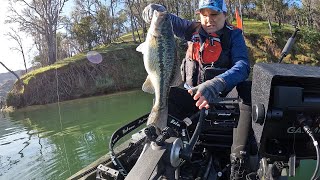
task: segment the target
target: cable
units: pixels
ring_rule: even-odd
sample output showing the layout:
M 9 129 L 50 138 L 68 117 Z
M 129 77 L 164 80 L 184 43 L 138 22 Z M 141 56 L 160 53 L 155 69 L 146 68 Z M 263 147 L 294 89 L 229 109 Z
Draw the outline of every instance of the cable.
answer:
M 317 159 L 316 167 L 314 172 L 311 178 L 311 180 L 315 180 L 319 179 L 319 176 L 316 177 L 316 176 L 319 172 L 320 156 L 319 147 L 318 143 L 313 134 L 313 133 L 310 128 L 305 122 L 306 121 L 306 117 L 305 117 L 301 114 L 298 115 L 298 120 L 299 122 L 302 126 L 304 131 L 308 134 L 312 141 L 314 146 L 315 146 Z
M 316 168 L 311 179 L 312 180 L 316 180 L 320 177 L 316 177 L 316 176 L 319 172 L 320 155 L 319 151 L 319 147 L 318 143 L 313 135 L 313 134 L 309 126 L 308 125 L 304 125 L 303 128 L 305 132 L 309 135 L 312 140 L 316 150 L 317 158 Z

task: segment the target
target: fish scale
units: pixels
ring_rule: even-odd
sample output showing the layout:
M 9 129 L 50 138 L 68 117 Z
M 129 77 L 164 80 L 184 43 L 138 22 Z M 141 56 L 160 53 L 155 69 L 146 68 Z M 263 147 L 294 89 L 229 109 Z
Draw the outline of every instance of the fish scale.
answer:
M 147 125 L 153 125 L 159 128 L 160 130 L 167 126 L 168 108 L 168 99 L 170 88 L 170 86 L 178 86 L 182 83 L 180 71 L 176 57 L 176 48 L 174 36 L 170 19 L 168 12 L 161 12 L 155 11 L 152 19 L 150 27 L 147 34 L 146 41 L 139 46 L 136 50 L 143 53 L 144 63 L 148 76 L 142 87 L 143 91 L 150 93 L 155 94 L 154 104 L 152 108 L 151 112 L 148 118 Z

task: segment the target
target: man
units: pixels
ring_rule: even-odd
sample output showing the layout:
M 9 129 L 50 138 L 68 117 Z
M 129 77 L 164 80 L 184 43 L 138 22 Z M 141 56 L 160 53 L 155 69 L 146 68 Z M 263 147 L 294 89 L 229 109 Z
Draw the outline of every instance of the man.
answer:
M 196 105 L 191 107 L 187 105 L 191 102 L 185 98 L 183 90 L 176 88 L 172 88 L 169 99 L 169 113 L 184 118 L 188 113 L 196 111 L 196 109 L 209 108 L 209 103 L 223 94 L 228 94 L 235 86 L 239 85 L 247 79 L 250 71 L 250 67 L 245 43 L 241 30 L 229 25 L 226 21 L 226 16 L 227 10 L 224 0 L 200 0 L 197 12 L 200 16 L 200 22 L 193 22 L 182 19 L 170 13 L 170 17 L 175 35 L 188 41 L 188 49 L 182 65 L 182 75 L 185 82 L 184 86 L 193 97 Z M 238 126 L 234 130 L 233 137 L 233 141 L 230 158 L 231 162 L 231 172 L 230 179 L 240 179 L 244 178 L 244 169 L 245 145 L 247 141 L 248 133 L 251 122 L 250 89 L 246 91 L 238 92 L 243 100 L 240 104 L 240 114 Z M 143 18 L 147 23 L 151 21 L 154 10 L 161 11 L 166 11 L 164 6 L 157 4 L 150 4 L 143 10 Z

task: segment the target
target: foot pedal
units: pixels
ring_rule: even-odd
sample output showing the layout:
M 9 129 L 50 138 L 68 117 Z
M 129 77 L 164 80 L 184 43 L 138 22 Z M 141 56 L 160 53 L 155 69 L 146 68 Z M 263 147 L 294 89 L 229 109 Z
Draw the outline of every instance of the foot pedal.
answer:
M 119 171 L 108 167 L 101 164 L 97 167 L 96 179 L 99 180 L 117 180 L 119 176 Z

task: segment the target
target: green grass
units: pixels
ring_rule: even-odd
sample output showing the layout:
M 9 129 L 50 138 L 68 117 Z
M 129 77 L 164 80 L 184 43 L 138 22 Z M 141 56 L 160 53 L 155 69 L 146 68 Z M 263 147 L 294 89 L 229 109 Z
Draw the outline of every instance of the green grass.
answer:
M 110 44 L 105 46 L 105 45 L 94 48 L 93 50 L 99 52 L 99 53 L 103 53 L 112 51 L 117 50 L 124 49 L 132 47 L 135 47 L 139 45 L 139 43 L 134 43 L 133 41 L 129 41 L 127 42 L 114 42 Z
M 245 34 L 257 34 L 265 36 L 270 36 L 269 30 L 268 23 L 267 21 L 256 21 L 258 20 L 244 18 L 243 23 L 244 30 Z M 281 31 L 292 32 L 293 32 L 294 29 L 293 26 L 292 26 L 288 24 L 283 24 L 281 27 Z M 278 30 L 279 32 L 279 27 L 277 23 L 272 23 L 272 25 L 273 33 Z M 236 22 L 232 22 L 232 24 L 236 25 Z
M 40 74 L 47 71 L 61 68 L 61 67 L 65 66 L 65 64 L 61 64 L 55 63 L 55 64 L 48 66 L 43 67 L 32 71 L 22 76 L 21 78 L 23 82 L 23 83 L 27 85 L 31 79 L 37 76 L 37 74 Z
M 132 35 L 131 31 L 130 33 L 127 34 L 120 37 L 116 42 L 122 42 L 120 41 L 129 42 L 133 42 Z M 143 30 L 141 29 L 138 30 L 141 40 L 143 41 L 142 36 Z M 137 39 L 136 38 L 137 42 L 139 40 L 138 37 L 138 33 L 135 31 L 134 33 Z
M 66 58 L 62 60 L 57 61 L 54 65 L 56 64 L 65 65 L 69 64 L 70 62 L 74 62 L 85 58 L 86 54 L 85 56 L 85 53 L 80 53 L 78 54 L 77 54 L 71 57 L 67 58 Z

